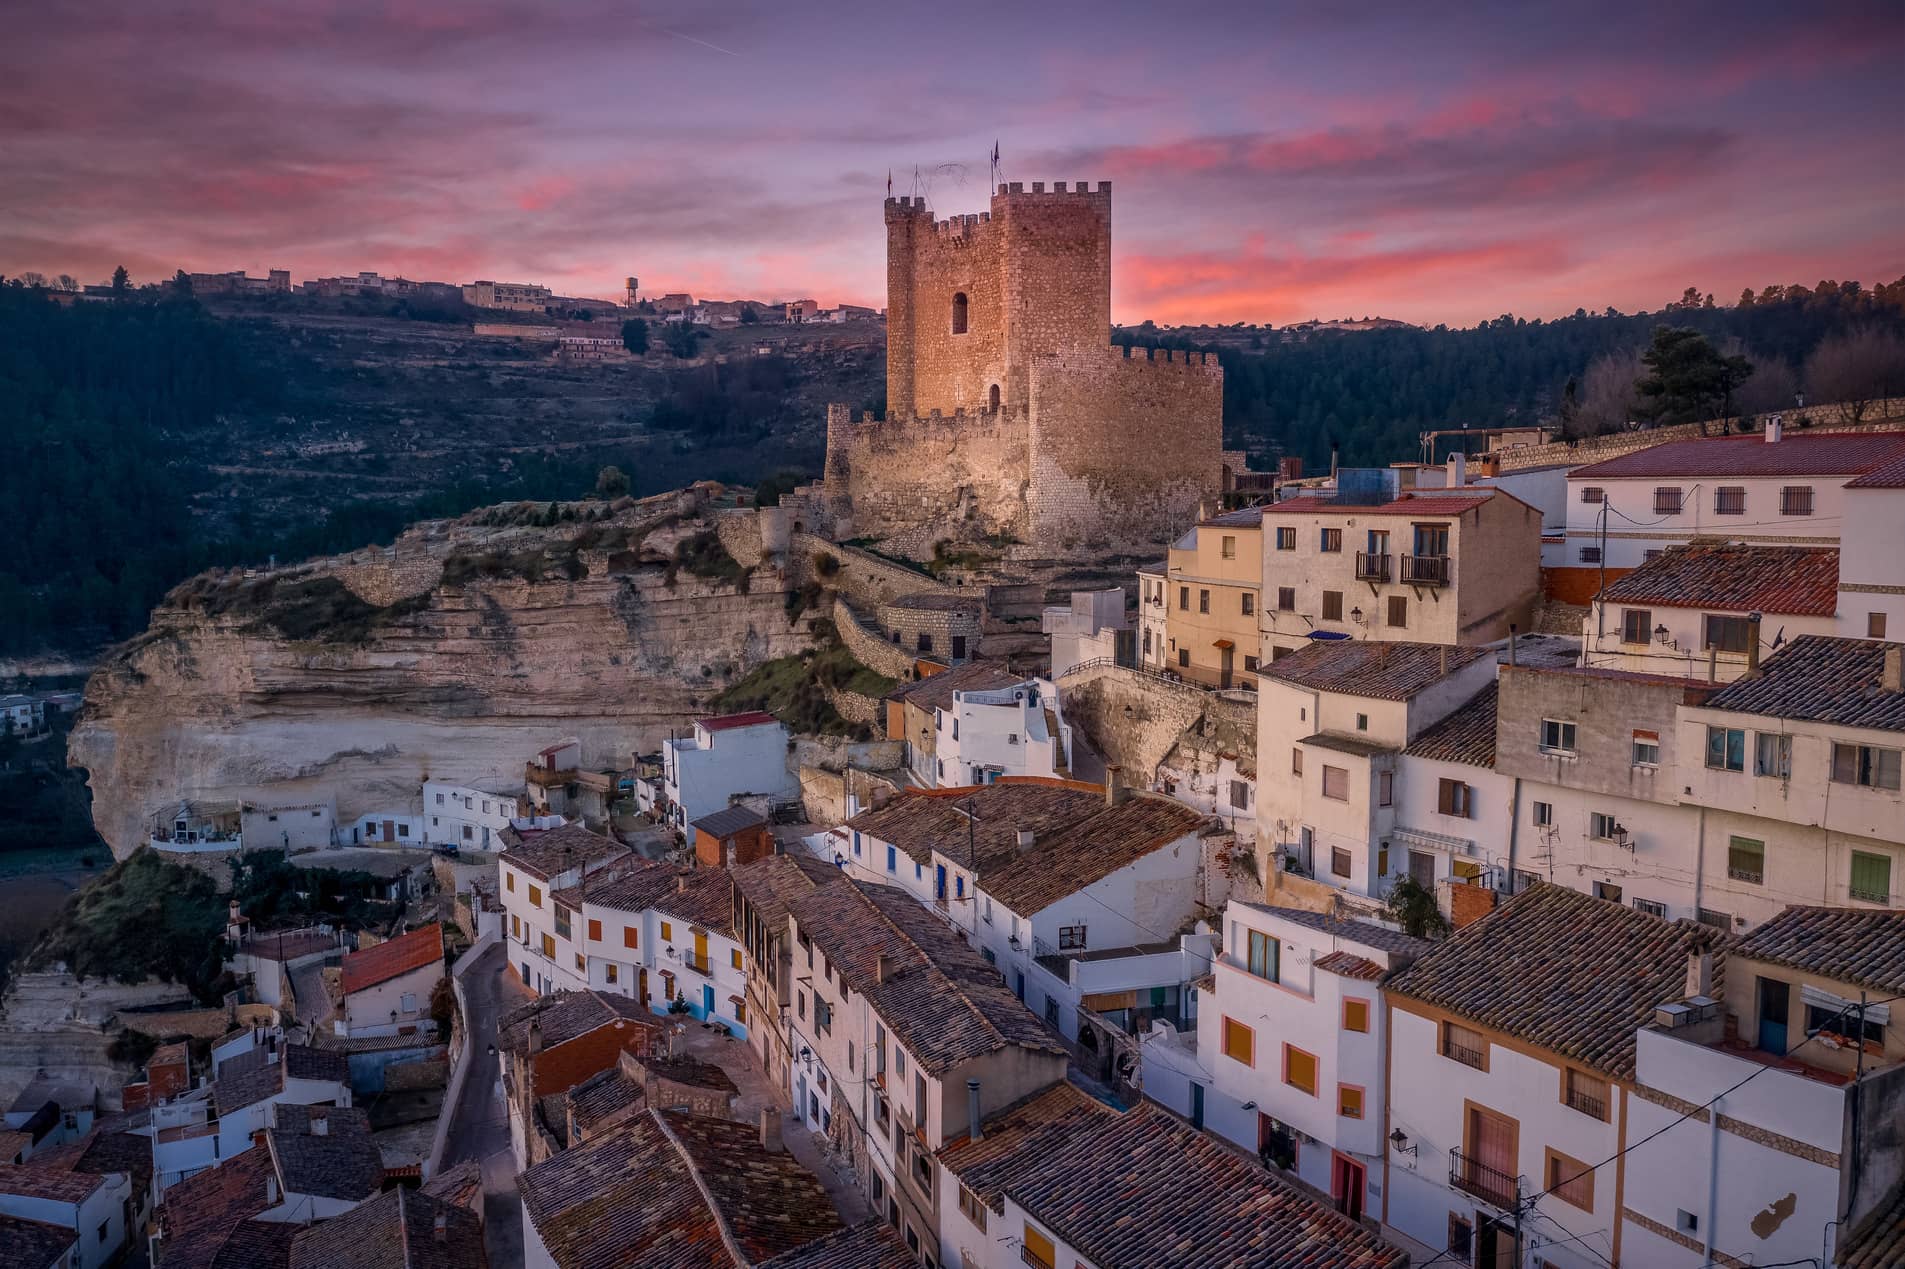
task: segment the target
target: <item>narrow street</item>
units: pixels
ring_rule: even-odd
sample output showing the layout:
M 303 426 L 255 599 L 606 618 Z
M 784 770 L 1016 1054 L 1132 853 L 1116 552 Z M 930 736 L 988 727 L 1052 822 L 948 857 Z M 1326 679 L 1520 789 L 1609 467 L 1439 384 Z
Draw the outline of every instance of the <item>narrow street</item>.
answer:
M 515 1182 L 516 1172 L 501 1087 L 499 1057 L 490 1050 L 495 1040 L 498 1016 L 529 997 L 509 973 L 504 946 L 500 943 L 485 950 L 464 974 L 470 1067 L 457 1106 L 445 1108 L 453 1117 L 442 1166 L 446 1169 L 466 1160 L 477 1160 L 482 1170 L 486 1246 L 490 1264 L 498 1269 L 522 1265 L 524 1256 L 520 1204 Z
M 304 1029 L 307 1041 L 330 1024 L 332 1007 L 328 993 L 324 990 L 322 961 L 292 969 L 290 976 L 292 981 L 297 1019 Z

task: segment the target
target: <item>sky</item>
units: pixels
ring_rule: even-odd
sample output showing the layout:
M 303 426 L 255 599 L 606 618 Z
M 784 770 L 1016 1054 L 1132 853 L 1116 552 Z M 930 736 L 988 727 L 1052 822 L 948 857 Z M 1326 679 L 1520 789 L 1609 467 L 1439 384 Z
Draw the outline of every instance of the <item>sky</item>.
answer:
M 642 0 L 251 0 L 100 0 L 87 4 L 0 4 L 0 274 L 32 270 L 97 283 L 123 262 L 139 282 L 186 270 L 291 269 L 294 279 L 367 270 L 420 279 L 537 281 L 566 293 L 616 298 L 630 273 L 651 293 L 884 304 L 883 196 L 924 192 L 939 216 L 984 210 L 994 141 L 1007 181 L 1112 180 L 1114 321 L 1273 322 L 1380 315 L 1428 324 L 1657 308 L 1692 285 L 1726 300 L 1747 286 L 1905 277 L 1905 7 L 1884 3 L 1327 3 L 760 3 L 646 3 Z

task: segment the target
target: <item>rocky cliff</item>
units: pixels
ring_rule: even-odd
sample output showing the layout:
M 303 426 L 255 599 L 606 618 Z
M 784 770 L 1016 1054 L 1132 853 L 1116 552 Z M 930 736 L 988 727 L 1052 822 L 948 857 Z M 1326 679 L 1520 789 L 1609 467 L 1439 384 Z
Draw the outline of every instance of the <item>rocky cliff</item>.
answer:
M 718 485 L 648 499 L 546 506 L 514 504 L 415 526 L 392 545 L 273 571 L 205 574 L 178 587 L 154 613 L 148 632 L 117 650 L 91 678 L 69 759 L 89 772 L 97 827 L 121 858 L 144 840 L 154 813 L 186 799 L 292 803 L 335 798 L 340 825 L 370 812 L 420 810 L 418 785 L 425 776 L 502 789 L 521 788 L 524 759 L 559 738 L 578 737 L 586 767 L 619 767 L 681 726 L 714 692 L 758 662 L 811 646 L 806 624 L 787 621 L 783 583 L 772 567 L 744 567 L 727 554 L 716 532 Z

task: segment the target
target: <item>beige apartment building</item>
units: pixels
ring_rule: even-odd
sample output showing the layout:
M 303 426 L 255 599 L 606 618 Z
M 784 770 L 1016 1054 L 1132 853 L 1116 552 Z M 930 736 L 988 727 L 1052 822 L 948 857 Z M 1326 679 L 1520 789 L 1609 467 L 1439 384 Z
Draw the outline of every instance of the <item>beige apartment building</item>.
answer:
M 479 280 L 462 286 L 464 303 L 476 308 L 542 312 L 552 299 L 552 293 L 548 288 L 538 285 Z
M 1250 507 L 1204 518 L 1170 547 L 1164 576 L 1149 578 L 1154 603 L 1140 607 L 1163 612 L 1162 648 L 1140 647 L 1143 660 L 1191 679 L 1220 687 L 1254 686 L 1258 662 L 1260 588 L 1263 576 L 1262 545 L 1264 508 Z M 1141 638 L 1154 644 L 1159 637 L 1154 616 L 1150 622 L 1141 621 Z
M 1272 660 L 1315 641 L 1344 639 L 1478 645 L 1508 637 L 1511 624 L 1526 631 L 1540 590 L 1540 511 L 1499 489 L 1466 487 L 1402 493 L 1395 488 L 1393 472 L 1378 470 L 1341 476 L 1368 475 L 1368 487 L 1346 478 L 1328 496 L 1298 497 L 1262 509 L 1261 656 Z

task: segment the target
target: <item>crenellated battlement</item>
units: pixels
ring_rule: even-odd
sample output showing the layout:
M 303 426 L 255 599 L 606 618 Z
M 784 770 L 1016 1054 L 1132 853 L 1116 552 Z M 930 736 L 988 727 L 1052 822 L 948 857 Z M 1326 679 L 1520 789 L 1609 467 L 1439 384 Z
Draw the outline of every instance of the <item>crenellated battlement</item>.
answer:
M 1111 359 L 1117 361 L 1144 362 L 1157 367 L 1175 366 L 1185 370 L 1222 376 L 1222 369 L 1218 354 L 1186 350 L 1164 349 L 1153 350 L 1140 346 L 1126 346 L 1111 344 L 1106 351 Z

